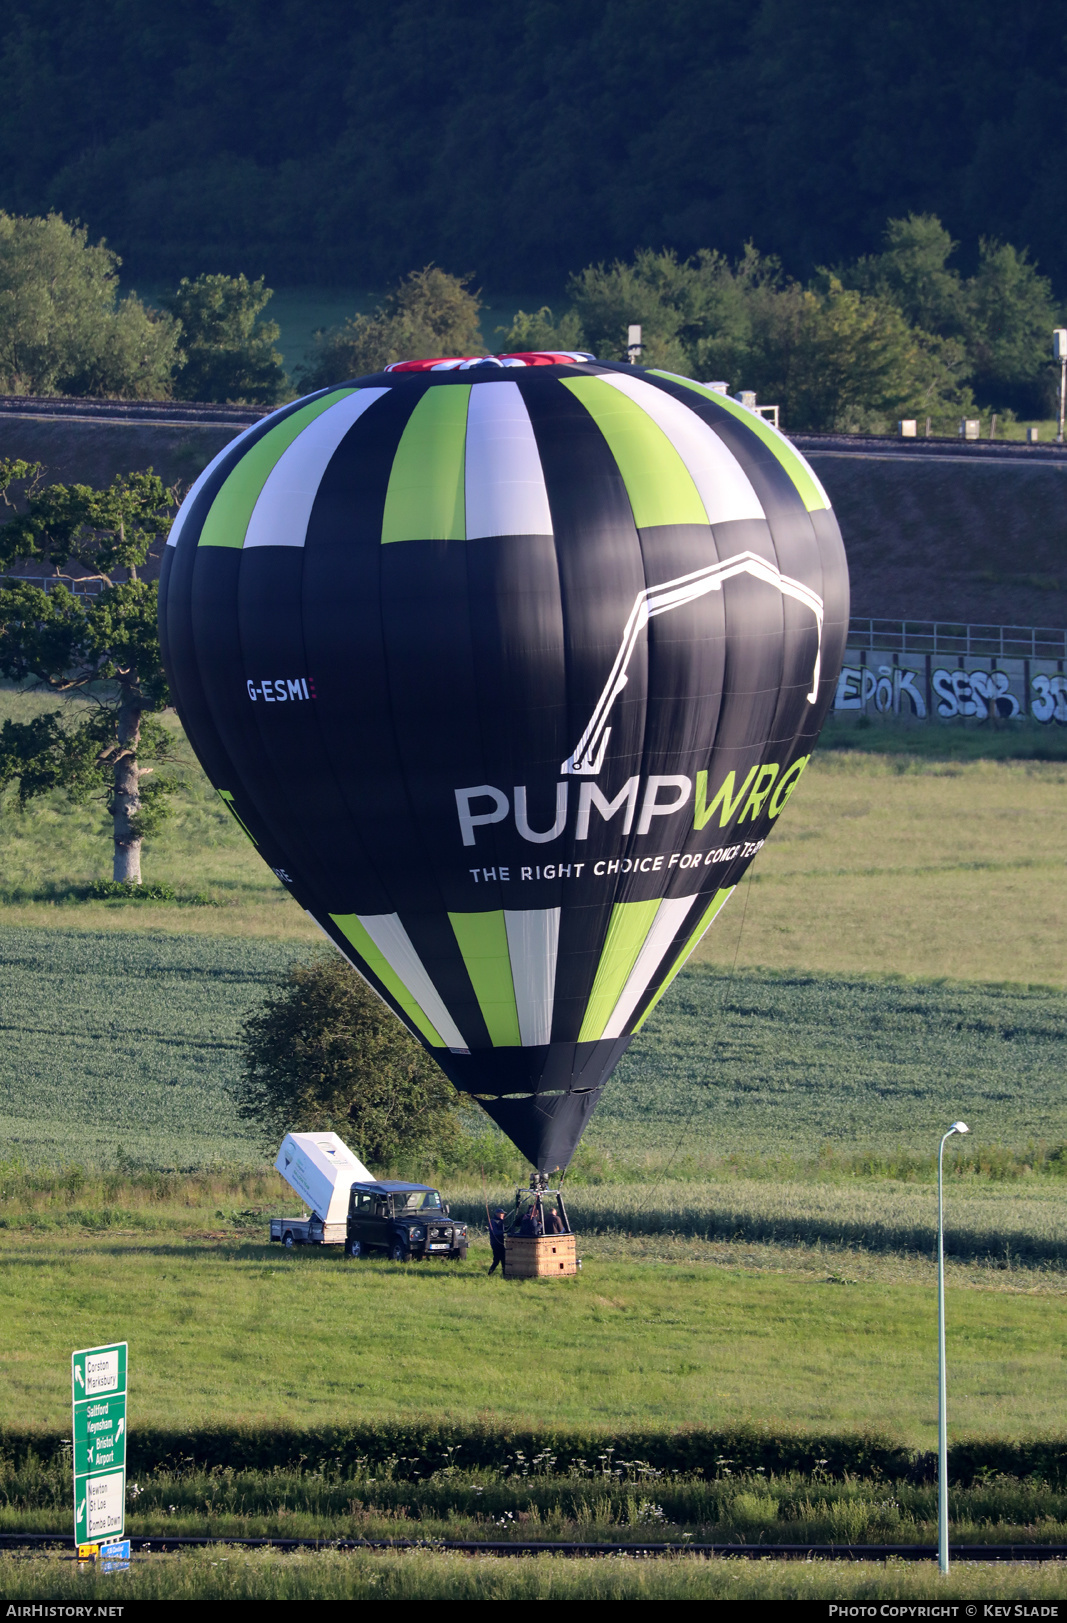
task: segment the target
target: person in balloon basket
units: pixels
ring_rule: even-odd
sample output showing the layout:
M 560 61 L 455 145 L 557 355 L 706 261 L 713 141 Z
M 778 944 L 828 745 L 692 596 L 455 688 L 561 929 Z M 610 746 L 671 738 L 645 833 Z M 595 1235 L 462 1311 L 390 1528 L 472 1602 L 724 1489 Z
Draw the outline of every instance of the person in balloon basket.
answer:
M 521 1237 L 541 1237 L 545 1231 L 540 1199 L 539 1197 L 523 1217 L 518 1232 Z
M 504 1271 L 505 1257 L 504 1223 L 505 1214 L 503 1209 L 498 1208 L 494 1213 L 489 1223 L 489 1236 L 493 1259 L 491 1266 L 487 1273 L 492 1274 L 498 1266 Z
M 552 1207 L 545 1220 L 544 1231 L 546 1235 L 561 1235 L 567 1232 L 566 1226 L 556 1207 Z

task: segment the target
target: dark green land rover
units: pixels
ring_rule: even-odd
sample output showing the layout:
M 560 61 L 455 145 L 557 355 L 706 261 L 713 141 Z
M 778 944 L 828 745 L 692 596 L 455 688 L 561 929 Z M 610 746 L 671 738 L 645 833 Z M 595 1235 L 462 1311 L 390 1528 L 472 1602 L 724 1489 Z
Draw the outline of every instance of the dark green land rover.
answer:
M 345 1251 L 351 1259 L 382 1251 L 396 1261 L 424 1258 L 435 1255 L 463 1261 L 467 1256 L 468 1236 L 466 1225 L 451 1219 L 438 1191 L 429 1186 L 392 1181 L 353 1185 L 351 1190 Z

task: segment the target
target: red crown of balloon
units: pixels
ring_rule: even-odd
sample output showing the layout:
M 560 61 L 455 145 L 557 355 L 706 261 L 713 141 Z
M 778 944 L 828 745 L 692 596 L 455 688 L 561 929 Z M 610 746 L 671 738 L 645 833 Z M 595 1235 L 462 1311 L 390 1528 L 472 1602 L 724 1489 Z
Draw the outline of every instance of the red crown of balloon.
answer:
M 445 370 L 460 370 L 483 366 L 495 366 L 501 368 L 569 364 L 591 361 L 595 358 L 591 353 L 573 351 L 569 352 L 519 352 L 493 356 L 477 356 L 417 359 L 391 363 L 382 370 L 389 372 L 415 372 Z

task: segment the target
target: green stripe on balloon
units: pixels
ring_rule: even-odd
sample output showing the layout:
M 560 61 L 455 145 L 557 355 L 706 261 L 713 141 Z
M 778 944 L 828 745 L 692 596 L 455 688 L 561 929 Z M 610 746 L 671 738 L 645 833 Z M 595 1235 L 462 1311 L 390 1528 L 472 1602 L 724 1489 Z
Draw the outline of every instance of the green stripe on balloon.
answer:
M 830 504 L 825 492 L 804 460 L 793 448 L 788 440 L 756 413 L 728 396 L 679 375 L 653 368 L 653 374 L 683 385 L 712 402 L 728 414 L 741 421 L 774 455 L 790 478 L 809 512 L 829 509 Z
M 331 919 L 400 1007 L 432 1047 L 443 1048 L 446 1044 L 421 1007 L 371 937 L 356 914 L 348 915 L 330 915 Z
M 518 1047 L 522 1045 L 504 911 L 478 913 L 449 913 L 449 918 L 491 1040 L 493 1047 Z
M 563 386 L 579 399 L 601 431 L 620 470 L 638 529 L 680 524 L 708 525 L 708 517 L 691 475 L 670 439 L 645 411 L 627 396 L 595 377 L 562 378 Z
M 630 976 L 660 905 L 659 898 L 648 901 L 615 904 L 579 1036 L 579 1042 L 600 1040 Z
M 427 389 L 406 423 L 391 469 L 383 517 L 382 544 L 416 540 L 464 540 L 466 536 L 465 509 L 465 448 L 467 415 L 471 384 Z
M 671 968 L 633 1029 L 635 1035 L 640 1030 L 649 1015 L 663 996 L 731 894 L 734 886 L 716 892 L 710 904 L 701 917 L 695 929 L 688 938 L 684 947 L 675 960 Z
M 242 548 L 253 511 L 268 477 L 282 455 L 309 424 L 340 400 L 355 392 L 351 389 L 340 389 L 318 399 L 287 417 L 252 446 L 236 465 L 221 487 L 206 517 L 199 540 L 198 546 Z

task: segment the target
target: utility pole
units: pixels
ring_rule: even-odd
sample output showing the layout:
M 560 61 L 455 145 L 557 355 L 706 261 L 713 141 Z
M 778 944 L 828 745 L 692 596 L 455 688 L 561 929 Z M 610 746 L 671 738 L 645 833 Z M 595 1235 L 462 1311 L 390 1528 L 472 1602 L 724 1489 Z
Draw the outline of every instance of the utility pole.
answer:
M 1067 404 L 1067 328 L 1055 328 L 1053 332 L 1053 358 L 1060 363 L 1060 382 L 1057 443 L 1064 444 L 1064 430 L 1065 408 Z
M 967 1134 L 970 1130 L 966 1123 L 956 1121 L 941 1140 L 938 1159 L 938 1328 L 939 1384 L 938 1420 L 939 1430 L 938 1474 L 939 1520 L 938 1551 L 940 1572 L 947 1574 L 950 1566 L 947 1444 L 947 1398 L 945 1324 L 943 1185 L 943 1156 L 945 1143 L 954 1133 Z

